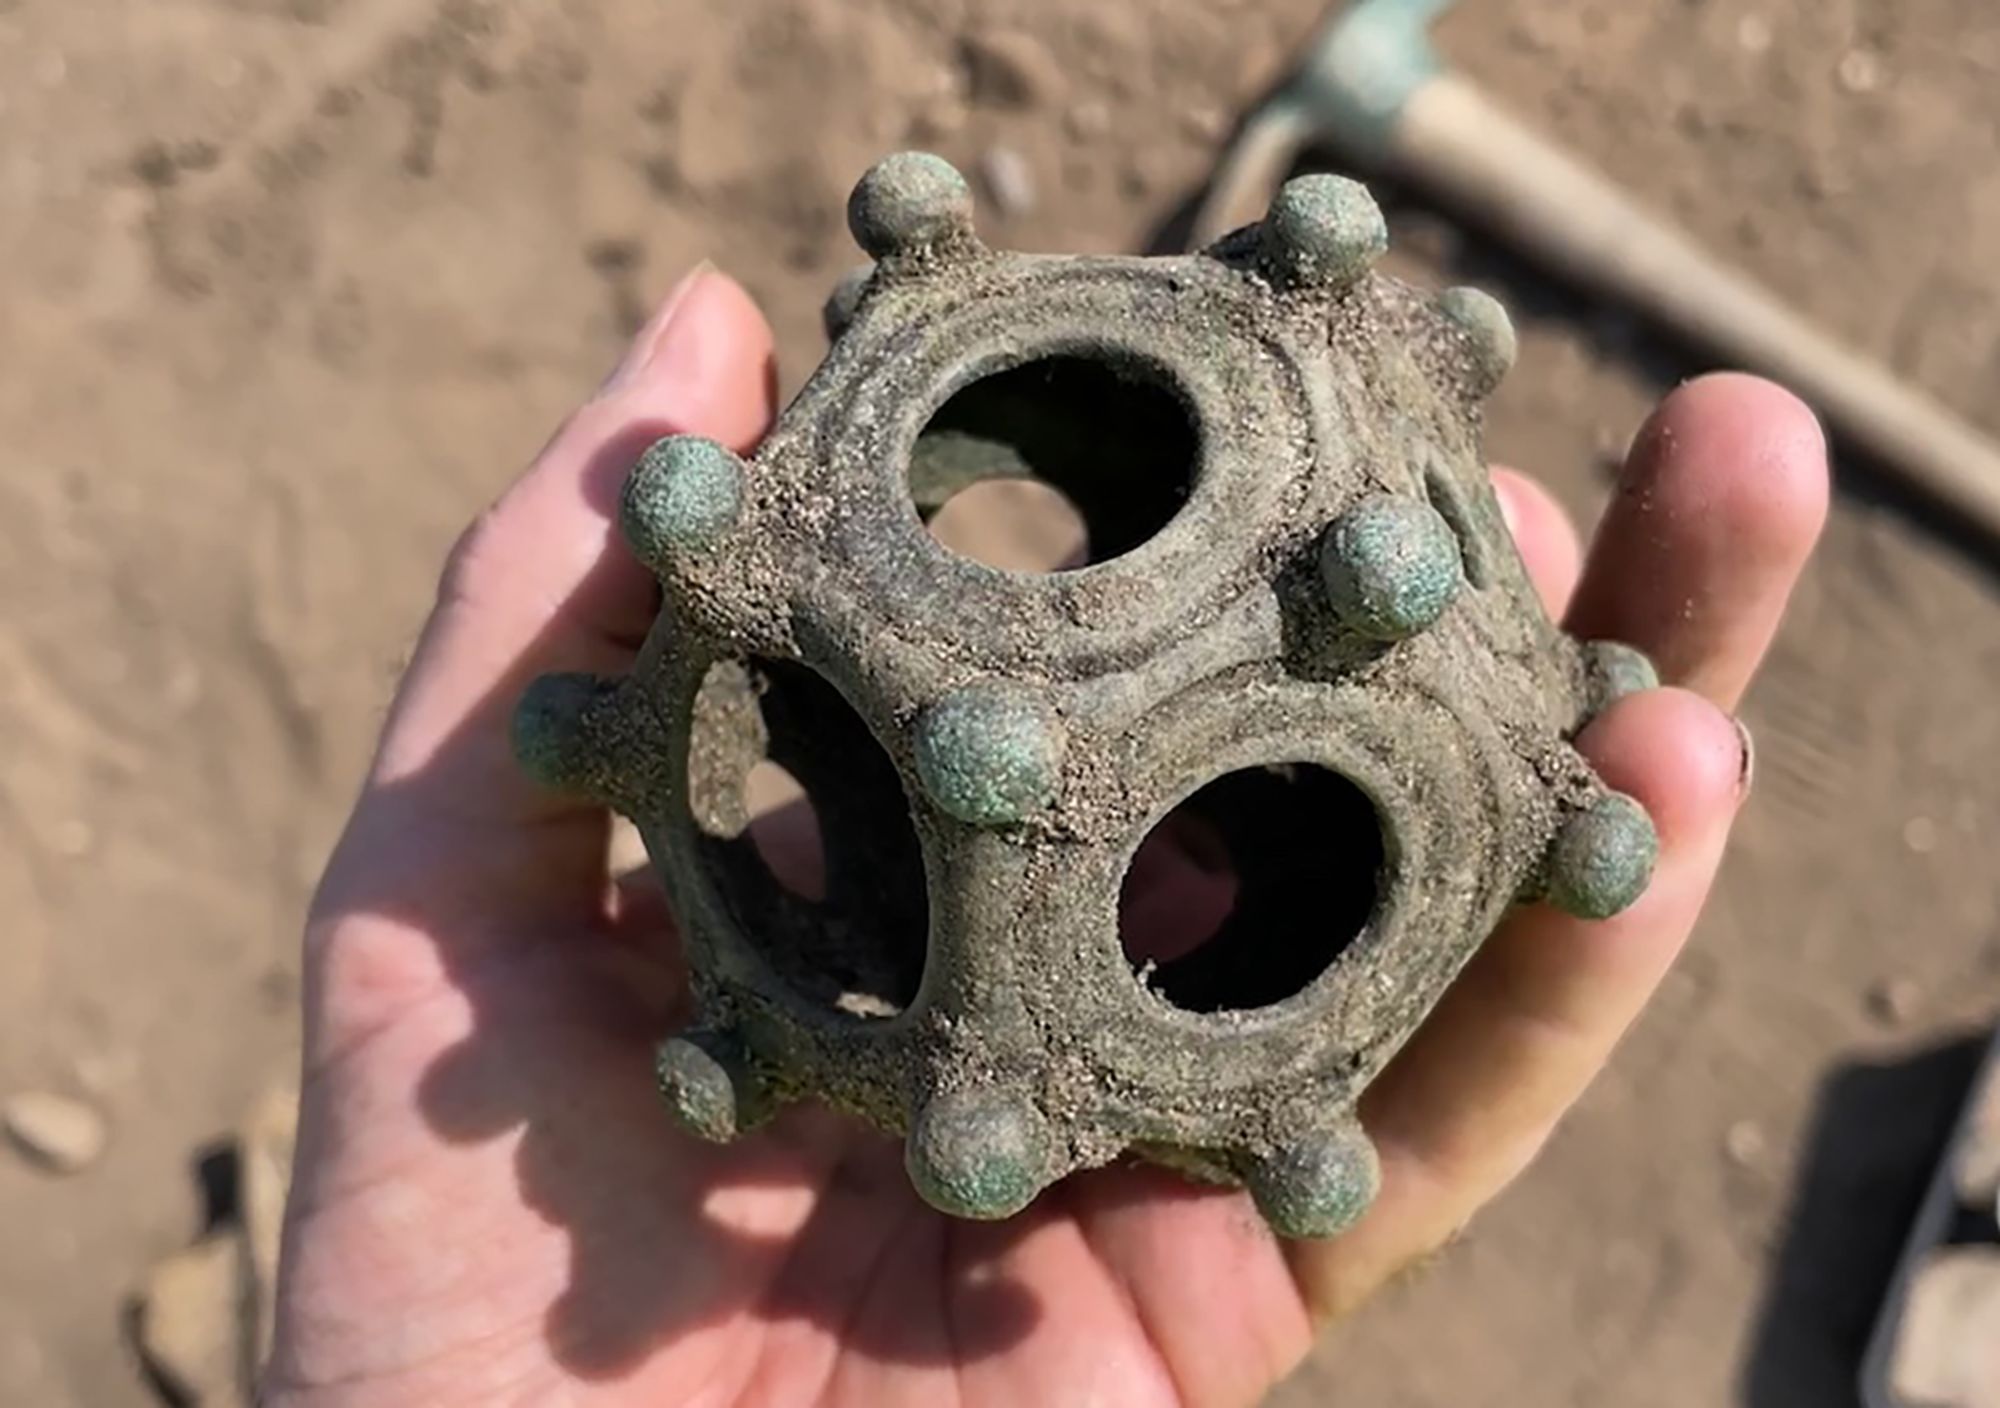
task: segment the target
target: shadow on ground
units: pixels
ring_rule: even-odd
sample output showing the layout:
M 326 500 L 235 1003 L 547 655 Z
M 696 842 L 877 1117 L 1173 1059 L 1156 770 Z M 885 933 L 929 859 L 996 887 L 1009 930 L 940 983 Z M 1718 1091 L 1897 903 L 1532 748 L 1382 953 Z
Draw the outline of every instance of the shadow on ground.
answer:
M 1859 1408 L 1859 1367 L 1903 1244 L 1986 1050 L 1985 1038 L 1966 1038 L 1892 1064 L 1837 1067 L 1822 1085 L 1793 1196 L 1743 1375 L 1741 1401 L 1748 1408 Z

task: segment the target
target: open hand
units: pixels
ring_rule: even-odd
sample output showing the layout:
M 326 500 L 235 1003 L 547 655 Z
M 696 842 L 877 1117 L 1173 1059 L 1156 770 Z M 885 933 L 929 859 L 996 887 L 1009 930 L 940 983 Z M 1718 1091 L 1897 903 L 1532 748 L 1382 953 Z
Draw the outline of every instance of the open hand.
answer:
M 1708 377 L 1671 395 L 1637 441 L 1616 498 L 1587 556 L 1555 503 L 1525 477 L 1496 473 L 1502 503 L 1543 598 L 1578 636 L 1629 641 L 1652 654 L 1670 687 L 1621 700 L 1579 740 L 1609 785 L 1645 803 L 1663 840 L 1657 879 L 1638 906 L 1608 923 L 1581 923 L 1540 907 L 1517 910 L 1370 1092 L 1362 1113 L 1385 1164 L 1382 1197 L 1353 1232 L 1325 1244 L 1275 1242 L 1241 1193 L 1195 1188 L 1154 1169 L 1122 1166 L 1065 1180 L 1010 1223 L 959 1223 L 933 1212 L 912 1193 L 895 1143 L 822 1109 L 795 1108 L 758 1136 L 718 1149 L 681 1134 L 657 1105 L 650 1050 L 683 1014 L 686 984 L 658 887 L 609 873 L 606 814 L 535 790 L 511 759 L 508 717 L 525 684 L 547 670 L 624 671 L 652 621 L 654 586 L 611 529 L 623 474 L 652 439 L 683 431 L 751 447 L 773 415 L 770 331 L 738 286 L 703 269 L 677 289 L 612 379 L 456 546 L 354 814 L 316 898 L 306 937 L 306 1085 L 266 1401 L 272 1405 L 628 1404 L 635 1405 L 1251 1405 L 1307 1352 L 1316 1323 L 1351 1308 L 1407 1264 L 1437 1248 L 1527 1165 L 1654 990 L 1697 919 L 1749 780 L 1748 743 L 1730 715 L 1764 652 L 1826 512 L 1825 445 L 1812 414 L 1782 390 L 1743 376 Z

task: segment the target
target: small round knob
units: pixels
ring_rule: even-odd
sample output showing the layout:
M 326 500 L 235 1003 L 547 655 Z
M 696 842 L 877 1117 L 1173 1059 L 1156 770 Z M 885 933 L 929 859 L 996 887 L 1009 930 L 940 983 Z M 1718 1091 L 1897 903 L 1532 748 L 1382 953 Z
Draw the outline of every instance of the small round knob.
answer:
M 1034 695 L 1008 684 L 979 684 L 962 689 L 935 703 L 919 720 L 915 740 L 915 764 L 924 790 L 941 809 L 962 821 L 987 826 L 1017 824 L 1052 801 L 1060 780 L 1063 748 L 1059 727 Z
M 1276 1234 L 1289 1239 L 1330 1238 L 1350 1228 L 1366 1211 L 1379 1193 L 1381 1174 L 1379 1158 L 1372 1142 L 1357 1125 L 1344 1125 L 1316 1133 L 1259 1161 L 1250 1170 L 1246 1181 L 1256 1205 Z
M 1606 919 L 1626 910 L 1641 897 L 1651 880 L 1660 850 L 1657 832 L 1649 815 L 1634 798 L 1611 792 L 1563 823 L 1550 847 L 1547 869 L 1547 900 L 1560 910 L 1583 919 Z
M 1645 654 L 1628 645 L 1612 641 L 1593 641 L 1583 647 L 1591 713 L 1599 713 L 1623 697 L 1657 688 L 1661 684 L 1656 668 Z
M 518 764 L 536 784 L 545 788 L 609 801 L 618 795 L 612 751 L 608 746 L 607 718 L 616 713 L 621 681 L 578 673 L 550 673 L 533 680 L 517 702 L 511 720 L 511 743 Z
M 656 1054 L 656 1078 L 659 1090 L 672 1115 L 687 1131 L 708 1142 L 722 1143 L 730 1141 L 758 1122 L 755 1113 L 762 1100 L 747 1070 L 743 1068 L 732 1037 L 699 1031 L 664 1040 Z
M 1426 502 L 1392 494 L 1367 499 L 1345 513 L 1329 528 L 1321 548 L 1321 574 L 1330 604 L 1344 624 L 1362 636 L 1385 642 L 1407 639 L 1433 626 L 1456 595 L 1465 580 L 1460 545 L 1448 522 Z
M 925 152 L 902 152 L 883 159 L 865 173 L 854 189 L 848 202 L 848 223 L 856 242 L 870 255 L 879 259 L 971 235 L 973 224 L 973 196 L 964 176 L 945 159 Z
M 1001 1091 L 980 1089 L 948 1093 L 934 1097 L 913 1120 L 906 1144 L 906 1165 L 915 1188 L 930 1205 L 955 1216 L 984 1220 L 999 1220 L 1023 1210 L 1048 1182 L 1052 1164 L 1052 1140 L 1044 1117 L 1023 1099 Z
M 1356 283 L 1388 248 L 1388 231 L 1382 212 L 1365 185 L 1334 175 L 1308 175 L 1287 182 L 1277 194 L 1264 221 L 1262 237 L 1265 260 L 1274 279 L 1290 287 L 1346 288 Z
M 1469 352 L 1469 370 L 1475 394 L 1487 396 L 1499 386 L 1514 365 L 1518 352 L 1518 337 L 1512 321 L 1504 306 L 1494 297 L 1474 287 L 1457 287 L 1438 295 L 1436 309 L 1464 335 Z
M 745 473 L 742 461 L 725 446 L 700 436 L 678 435 L 661 440 L 648 449 L 626 482 L 619 516 L 623 533 L 638 558 L 657 573 L 678 553 L 709 547 L 740 520 L 745 494 Z

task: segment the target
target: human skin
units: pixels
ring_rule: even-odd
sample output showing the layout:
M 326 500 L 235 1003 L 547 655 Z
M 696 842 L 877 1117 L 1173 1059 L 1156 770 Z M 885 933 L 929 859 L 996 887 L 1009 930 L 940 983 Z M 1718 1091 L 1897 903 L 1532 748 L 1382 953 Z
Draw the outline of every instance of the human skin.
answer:
M 654 437 L 698 432 L 747 451 L 774 415 L 771 332 L 740 287 L 704 266 L 672 293 L 612 378 L 455 546 L 357 805 L 314 901 L 305 936 L 305 1085 L 265 1403 L 284 1408 L 420 1404 L 759 1405 L 1251 1405 L 1303 1357 L 1315 1331 L 1446 1242 L 1527 1166 L 1656 988 L 1697 920 L 1751 775 L 1747 736 L 1732 719 L 1825 518 L 1826 445 L 1814 415 L 1782 389 L 1742 375 L 1702 378 L 1668 396 L 1636 440 L 1613 501 L 1587 553 L 1552 498 L 1518 473 L 1495 471 L 1503 508 L 1545 602 L 1579 637 L 1627 640 L 1652 654 L 1668 687 L 1620 700 L 1578 740 L 1608 784 L 1643 801 L 1662 836 L 1658 876 L 1634 909 L 1600 924 L 1524 907 L 1492 938 L 1366 1098 L 1362 1113 L 1384 1163 L 1383 1194 L 1356 1229 L 1325 1243 L 1275 1241 L 1241 1192 L 1194 1187 L 1149 1167 L 1115 1167 L 1069 1178 L 1005 1224 L 963 1223 L 933 1212 L 911 1191 L 896 1143 L 829 1111 L 799 1106 L 757 1136 L 720 1148 L 690 1140 L 658 1108 L 650 1050 L 685 1014 L 685 975 L 664 897 L 649 876 L 612 873 L 606 812 L 536 790 L 512 762 L 507 720 L 524 685 L 547 670 L 625 671 L 655 612 L 654 585 L 611 526 L 623 472 Z M 1152 863 L 1133 909 L 1163 927 L 1200 910 L 1201 866 Z

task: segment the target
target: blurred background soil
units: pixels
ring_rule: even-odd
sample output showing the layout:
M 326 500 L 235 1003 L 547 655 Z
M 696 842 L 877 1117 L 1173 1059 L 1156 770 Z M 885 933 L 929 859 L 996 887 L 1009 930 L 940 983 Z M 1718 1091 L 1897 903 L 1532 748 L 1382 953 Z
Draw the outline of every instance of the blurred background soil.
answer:
M 846 188 L 876 154 L 921 143 L 984 175 L 990 238 L 1045 251 L 1136 249 L 1194 192 L 1233 120 L 1316 18 L 1314 0 L 0 0 L 0 1089 L 79 1097 L 109 1121 L 103 1156 L 66 1179 L 0 1154 L 0 1402 L 123 1408 L 147 1402 L 120 1313 L 146 1266 L 199 1231 L 198 1157 L 292 1061 L 299 918 L 450 540 L 612 365 L 627 330 L 692 261 L 712 255 L 762 297 L 780 331 L 788 387 L 817 360 L 819 300 L 856 257 L 841 224 Z M 1547 1405 L 1839 1407 L 1959 1062 L 1952 1044 L 2000 1003 L 2000 596 L 1991 555 L 1884 498 L 1867 466 L 1848 462 L 1829 537 L 1747 713 L 1761 740 L 1759 785 L 1720 894 L 1685 964 L 1548 1156 L 1443 1263 L 1348 1325 L 1279 1401 L 1421 1408 Z M 1465 0 L 1440 31 L 1453 62 L 1861 347 L 1996 432 L 2000 427 L 2000 20 L 1987 0 Z M 1540 471 L 1586 521 L 1648 403 L 1707 360 L 1410 198 L 1395 214 L 1402 273 L 1485 283 L 1518 309 L 1525 349 L 1489 426 L 1493 457 Z M 983 33 L 1021 30 L 996 78 Z

